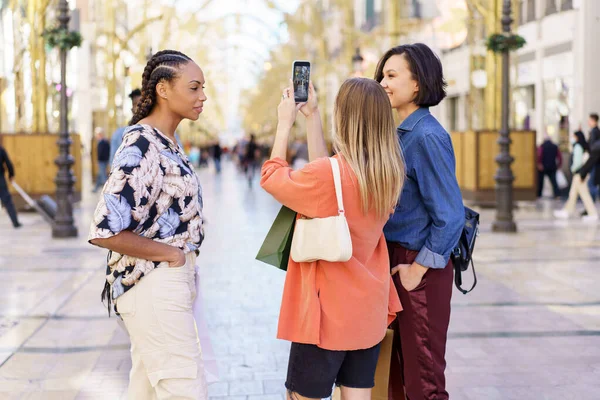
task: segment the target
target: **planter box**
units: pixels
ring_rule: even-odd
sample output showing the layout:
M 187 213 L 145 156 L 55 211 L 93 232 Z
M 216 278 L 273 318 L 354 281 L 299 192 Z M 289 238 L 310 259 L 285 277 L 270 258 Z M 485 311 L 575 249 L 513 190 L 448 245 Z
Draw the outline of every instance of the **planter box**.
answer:
M 35 201 L 46 194 L 55 199 L 56 185 L 54 181 L 58 168 L 54 161 L 58 157 L 59 149 L 56 143 L 59 138 L 59 134 L 0 134 L 0 140 L 14 165 L 15 171 L 15 180 Z M 72 169 L 75 179 L 73 194 L 74 201 L 80 201 L 82 188 L 82 163 L 80 139 L 79 134 L 70 134 L 72 142 L 70 149 L 70 153 L 74 158 Z M 26 203 L 11 186 L 11 191 L 15 205 L 20 210 L 26 209 Z
M 497 142 L 500 133 L 494 131 L 469 131 L 465 132 L 452 132 L 451 136 L 455 152 L 456 162 L 456 175 L 464 200 L 483 206 L 495 206 L 495 189 L 496 183 L 494 177 L 498 168 L 495 158 L 499 153 L 499 146 Z M 536 163 L 536 131 L 511 131 L 510 137 L 512 141 L 510 152 L 514 159 L 511 168 L 515 179 L 513 183 L 513 197 L 515 201 L 532 201 L 536 199 L 537 176 Z

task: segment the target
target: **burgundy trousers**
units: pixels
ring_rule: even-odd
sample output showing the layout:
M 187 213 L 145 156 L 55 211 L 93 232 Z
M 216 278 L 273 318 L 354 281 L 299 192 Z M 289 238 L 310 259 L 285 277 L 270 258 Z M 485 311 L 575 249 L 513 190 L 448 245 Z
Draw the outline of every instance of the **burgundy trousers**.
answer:
M 391 326 L 394 331 L 394 336 L 389 385 L 389 400 L 448 400 L 449 396 L 445 388 L 445 355 L 447 334 L 450 318 L 450 308 L 453 280 L 453 268 L 451 260 L 444 269 L 428 269 L 419 285 L 413 291 L 407 292 L 401 284 L 399 274 L 395 274 L 393 279 L 401 301 L 403 309 Z M 413 263 L 419 252 L 408 250 L 395 243 L 388 242 L 391 266 Z

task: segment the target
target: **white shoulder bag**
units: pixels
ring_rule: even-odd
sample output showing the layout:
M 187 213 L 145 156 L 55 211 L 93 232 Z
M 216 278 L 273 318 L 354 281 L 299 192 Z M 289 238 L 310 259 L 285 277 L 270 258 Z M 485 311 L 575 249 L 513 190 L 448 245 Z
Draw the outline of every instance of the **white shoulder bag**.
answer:
M 344 262 L 349 260 L 352 255 L 352 243 L 349 229 L 345 215 L 343 202 L 340 169 L 337 159 L 329 158 L 332 168 L 337 201 L 338 205 L 338 215 L 333 217 L 308 219 L 303 217 L 297 220 L 291 246 L 291 257 L 294 262 L 312 262 L 318 260 L 322 260 L 332 262 Z

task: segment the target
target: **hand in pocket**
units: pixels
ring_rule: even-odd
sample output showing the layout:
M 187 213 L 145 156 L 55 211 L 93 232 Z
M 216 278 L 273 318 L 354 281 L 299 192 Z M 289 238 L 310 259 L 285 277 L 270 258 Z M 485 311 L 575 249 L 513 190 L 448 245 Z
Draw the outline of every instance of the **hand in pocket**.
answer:
M 185 265 L 186 261 L 185 253 L 181 249 L 177 248 L 174 247 L 173 253 L 169 258 L 167 261 L 169 263 L 169 267 L 172 268 L 180 267 Z
M 405 290 L 412 291 L 416 289 L 422 281 L 423 277 L 427 270 L 427 268 L 415 262 L 412 264 L 400 264 L 394 267 L 391 271 L 392 275 L 398 273 L 401 283 Z

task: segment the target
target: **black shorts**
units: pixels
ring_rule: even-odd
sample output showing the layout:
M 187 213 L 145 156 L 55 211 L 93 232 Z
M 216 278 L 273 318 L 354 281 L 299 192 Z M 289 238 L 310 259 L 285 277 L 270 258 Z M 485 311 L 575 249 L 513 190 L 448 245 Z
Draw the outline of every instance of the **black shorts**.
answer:
M 373 388 L 375 372 L 380 349 L 380 344 L 366 350 L 342 351 L 336 351 L 321 349 L 315 345 L 292 343 L 290 353 L 287 378 L 285 385 L 288 391 L 310 398 L 325 398 L 331 396 L 334 384 L 350 388 Z

